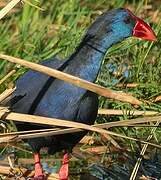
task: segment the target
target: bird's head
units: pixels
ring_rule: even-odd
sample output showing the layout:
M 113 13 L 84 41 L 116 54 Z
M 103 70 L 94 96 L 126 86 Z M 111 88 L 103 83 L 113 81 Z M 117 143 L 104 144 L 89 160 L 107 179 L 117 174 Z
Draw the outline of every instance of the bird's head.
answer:
M 156 41 L 156 36 L 154 32 L 148 24 L 144 22 L 144 21 L 133 14 L 130 10 L 122 8 L 118 8 L 120 9 L 115 9 L 104 13 L 94 22 L 88 30 L 86 35 L 89 37 L 94 37 L 90 39 L 93 44 L 95 42 L 100 44 L 100 43 L 107 46 L 109 42 L 110 46 L 111 45 L 120 41 L 121 41 L 126 38 L 132 36 L 151 41 Z

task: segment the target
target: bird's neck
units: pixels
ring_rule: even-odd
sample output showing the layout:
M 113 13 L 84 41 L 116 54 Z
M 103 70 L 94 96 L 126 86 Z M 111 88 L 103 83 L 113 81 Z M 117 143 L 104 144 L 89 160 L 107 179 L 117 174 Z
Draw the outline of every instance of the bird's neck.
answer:
M 112 43 L 110 39 L 108 40 L 107 37 L 105 41 L 104 39 L 98 41 L 94 41 L 94 39 L 86 40 L 81 43 L 79 47 L 76 51 L 70 58 L 71 59 L 69 63 L 69 64 L 65 70 L 65 72 L 89 81 L 94 82 L 96 79 L 100 69 L 102 62 L 103 59 L 107 50 L 112 44 Z M 107 43 L 107 42 L 111 42 L 111 43 Z

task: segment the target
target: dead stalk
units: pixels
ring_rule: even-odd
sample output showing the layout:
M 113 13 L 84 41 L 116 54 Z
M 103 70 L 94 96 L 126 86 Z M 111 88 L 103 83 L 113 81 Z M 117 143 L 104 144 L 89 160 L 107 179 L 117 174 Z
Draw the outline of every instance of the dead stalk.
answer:
M 10 88 L 12 89 L 7 89 L 1 94 L 0 95 L 0 102 L 4 101 L 4 100 L 12 94 L 15 90 L 15 88 Z
M 85 89 L 89 90 L 98 94 L 105 97 L 121 101 L 126 102 L 128 102 L 132 104 L 140 105 L 143 103 L 137 99 L 129 94 L 122 92 L 113 91 L 111 90 L 95 84 L 79 78 L 63 72 L 38 64 L 17 58 L 11 56 L 0 54 L 0 58 L 3 59 L 4 59 L 13 63 L 19 64 L 23 66 L 27 67 L 31 69 L 48 75 L 54 77 L 72 84 Z
M 154 111 L 146 111 L 132 110 L 120 110 L 106 109 L 99 109 L 98 112 L 98 114 L 107 115 L 127 115 L 131 116 L 129 115 L 136 116 L 142 115 L 145 116 L 158 115 L 161 113 Z
M 13 0 L 9 2 L 0 12 L 0 19 L 1 19 L 11 10 L 22 0 Z

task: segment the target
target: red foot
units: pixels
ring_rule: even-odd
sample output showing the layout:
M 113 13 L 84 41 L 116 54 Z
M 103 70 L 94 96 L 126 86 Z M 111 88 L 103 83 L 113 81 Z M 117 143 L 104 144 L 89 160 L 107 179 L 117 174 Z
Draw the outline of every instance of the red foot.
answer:
M 35 171 L 34 180 L 45 180 L 46 179 L 44 173 L 43 175 L 43 171 L 40 161 L 40 154 L 39 153 L 35 153 L 34 156 L 35 167 Z
M 63 162 L 61 167 L 59 171 L 59 179 L 62 180 L 68 180 L 69 172 L 69 157 L 68 153 L 66 153 L 63 158 Z

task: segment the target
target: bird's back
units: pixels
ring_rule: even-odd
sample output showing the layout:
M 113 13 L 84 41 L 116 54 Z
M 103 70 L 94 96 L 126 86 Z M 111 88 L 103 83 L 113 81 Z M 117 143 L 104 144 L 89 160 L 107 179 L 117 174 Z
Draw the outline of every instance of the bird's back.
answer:
M 35 99 L 41 91 L 42 90 L 45 94 L 45 89 L 46 91 L 48 90 L 44 88 L 47 87 L 49 79 L 50 78 L 52 82 L 55 79 L 39 72 L 31 70 L 29 70 L 16 81 L 16 89 L 11 98 L 8 104 L 12 109 L 14 111 L 21 113 L 29 113 L 31 107 L 34 102 Z M 66 61 L 60 60 L 56 58 L 52 58 L 41 63 L 43 65 L 52 68 L 56 69 L 60 69 Z
M 86 90 L 75 86 L 65 82 L 58 79 L 53 78 L 38 72 L 30 70 L 17 80 L 16 85 L 16 90 L 13 95 L 10 101 L 10 105 L 11 109 L 15 112 L 39 115 L 54 118 L 70 120 L 74 121 L 82 98 L 86 92 Z M 62 71 L 68 66 L 69 60 L 65 60 L 65 61 L 54 58 L 43 62 L 42 64 L 51 68 L 62 70 Z M 46 128 L 46 126 L 36 125 L 32 125 L 28 123 L 23 127 L 21 123 L 17 123 L 18 130 L 28 130 L 33 129 Z

